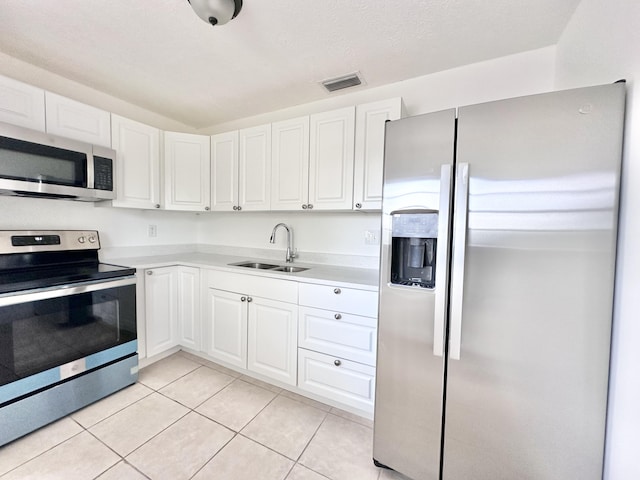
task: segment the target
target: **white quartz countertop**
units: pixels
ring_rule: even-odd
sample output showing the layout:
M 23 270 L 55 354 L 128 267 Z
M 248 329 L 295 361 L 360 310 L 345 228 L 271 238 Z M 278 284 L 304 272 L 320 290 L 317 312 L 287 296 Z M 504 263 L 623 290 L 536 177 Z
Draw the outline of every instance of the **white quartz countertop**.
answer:
M 180 265 L 201 268 L 211 268 L 233 272 L 274 278 L 294 280 L 299 282 L 324 284 L 328 283 L 337 284 L 341 286 L 374 291 L 378 291 L 378 270 L 374 269 L 298 262 L 288 263 L 272 259 L 256 258 L 240 256 L 196 252 L 192 253 L 179 253 L 162 255 L 112 258 L 106 259 L 105 263 L 145 269 L 176 265 Z M 288 265 L 307 268 L 306 271 L 291 273 L 229 265 L 243 261 L 276 264 L 280 266 Z

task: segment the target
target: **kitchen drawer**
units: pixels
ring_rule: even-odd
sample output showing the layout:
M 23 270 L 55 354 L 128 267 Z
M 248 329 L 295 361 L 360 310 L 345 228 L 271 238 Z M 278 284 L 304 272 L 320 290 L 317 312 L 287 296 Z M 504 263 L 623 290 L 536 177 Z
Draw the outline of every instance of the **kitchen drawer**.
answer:
M 207 278 L 205 283 L 207 287 L 226 291 L 242 293 L 253 296 L 290 303 L 297 303 L 298 295 L 298 286 L 297 282 L 264 277 L 254 275 L 214 270 L 207 270 Z
M 298 353 L 298 387 L 307 391 L 364 411 L 373 412 L 373 408 L 375 388 L 375 368 L 370 366 L 299 348 Z
M 311 284 L 301 283 L 299 286 L 299 305 L 314 307 L 344 313 L 348 313 L 370 317 L 377 317 L 378 301 L 378 297 L 377 292 L 343 287 L 338 284 L 328 285 Z
M 374 366 L 376 359 L 376 329 L 377 319 L 370 317 L 366 317 L 308 307 L 299 307 L 299 321 L 298 346 L 311 350 Z

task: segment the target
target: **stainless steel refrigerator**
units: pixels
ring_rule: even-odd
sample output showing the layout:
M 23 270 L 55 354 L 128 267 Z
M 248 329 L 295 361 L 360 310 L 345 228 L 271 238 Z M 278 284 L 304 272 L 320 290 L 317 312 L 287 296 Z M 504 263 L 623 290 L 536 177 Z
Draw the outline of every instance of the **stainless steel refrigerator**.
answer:
M 416 480 L 437 479 L 451 480 L 598 479 L 602 477 L 606 414 L 625 88 L 622 83 L 503 100 L 387 122 L 386 133 L 381 248 L 380 293 L 373 459 Z

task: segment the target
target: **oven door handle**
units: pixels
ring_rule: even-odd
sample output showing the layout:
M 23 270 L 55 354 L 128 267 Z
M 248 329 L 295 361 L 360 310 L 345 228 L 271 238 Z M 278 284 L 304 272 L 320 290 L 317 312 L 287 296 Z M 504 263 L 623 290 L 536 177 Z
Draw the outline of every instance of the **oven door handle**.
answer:
M 0 297 L 0 307 L 9 306 L 38 301 L 58 298 L 87 293 L 136 284 L 136 276 L 132 276 L 114 280 L 87 282 L 69 285 L 58 286 L 42 289 L 31 290 L 24 292 L 16 292 Z

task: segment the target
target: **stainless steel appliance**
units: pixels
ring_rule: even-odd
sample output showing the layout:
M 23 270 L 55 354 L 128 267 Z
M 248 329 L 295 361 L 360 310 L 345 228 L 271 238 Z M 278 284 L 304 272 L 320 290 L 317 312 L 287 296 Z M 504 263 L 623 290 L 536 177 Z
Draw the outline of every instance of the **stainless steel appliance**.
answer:
M 116 154 L 114 150 L 36 131 L 0 122 L 0 194 L 88 201 L 97 201 L 115 198 L 114 183 L 114 173 Z
M 417 480 L 601 479 L 603 461 L 625 86 L 619 83 L 485 103 L 388 122 L 386 132 L 374 442 L 374 460 Z
M 137 354 L 135 269 L 100 263 L 98 259 L 99 239 L 97 231 L 0 231 L 0 446 L 135 382 L 137 378 L 138 364 Z

